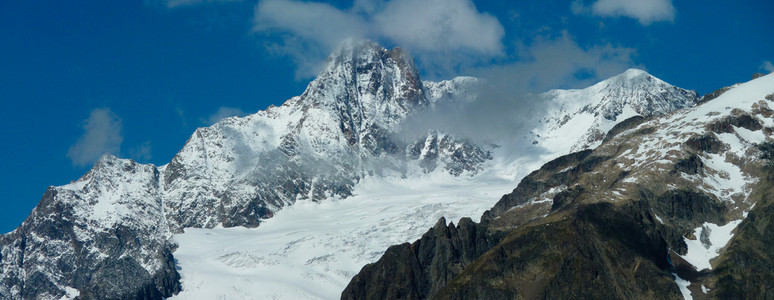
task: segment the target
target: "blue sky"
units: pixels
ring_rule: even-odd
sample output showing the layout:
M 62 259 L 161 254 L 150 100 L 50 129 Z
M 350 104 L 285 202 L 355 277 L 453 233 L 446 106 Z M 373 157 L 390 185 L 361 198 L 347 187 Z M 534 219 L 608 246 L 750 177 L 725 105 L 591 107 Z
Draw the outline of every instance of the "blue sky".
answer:
M 341 40 L 350 37 L 371 39 L 389 47 L 400 45 L 413 54 L 425 79 L 446 79 L 458 75 L 507 78 L 534 92 L 556 87 L 569 88 L 582 87 L 632 67 L 642 68 L 665 81 L 703 94 L 727 85 L 748 80 L 754 72 L 774 72 L 774 3 L 766 0 L 737 1 L 623 0 L 507 1 L 436 0 L 369 0 L 318 2 L 278 0 L 246 1 L 188 0 L 152 1 L 0 1 L 0 118 L 4 124 L 0 130 L 0 178 L 7 188 L 1 199 L 0 233 L 16 228 L 36 205 L 48 186 L 65 184 L 83 175 L 102 152 L 112 152 L 119 156 L 160 165 L 169 162 L 196 127 L 207 126 L 221 117 L 256 112 L 301 93 L 327 55 Z

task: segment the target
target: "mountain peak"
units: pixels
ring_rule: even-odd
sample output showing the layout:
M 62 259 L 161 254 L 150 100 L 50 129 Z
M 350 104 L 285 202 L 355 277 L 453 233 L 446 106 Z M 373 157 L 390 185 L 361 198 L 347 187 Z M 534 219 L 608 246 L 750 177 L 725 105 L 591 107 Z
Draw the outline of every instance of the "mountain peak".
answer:
M 391 127 L 417 107 L 427 103 L 421 79 L 411 57 L 403 50 L 399 48 L 388 50 L 369 40 L 348 39 L 341 44 L 328 58 L 324 69 L 301 96 L 301 104 L 319 108 L 328 107 L 337 115 L 352 117 L 358 127 L 368 122 L 360 122 L 370 119 L 383 127 Z
M 586 89 L 572 90 L 552 90 L 544 95 L 552 100 L 552 111 L 544 122 L 546 128 L 536 131 L 545 138 L 541 144 L 556 147 L 560 144 L 565 144 L 567 136 L 560 135 L 552 136 L 547 132 L 571 132 L 583 134 L 574 143 L 572 150 L 576 151 L 595 147 L 602 141 L 606 134 L 616 123 L 638 115 L 643 117 L 663 115 L 679 109 L 695 106 L 699 95 L 694 91 L 687 90 L 674 86 L 655 77 L 645 71 L 637 69 L 629 69 L 622 73 L 602 81 Z M 572 128 L 590 128 L 585 132 L 575 132 Z
M 323 69 L 320 75 L 344 65 L 356 65 L 361 62 L 368 62 L 388 58 L 399 65 L 403 65 L 409 69 L 412 73 L 417 74 L 416 68 L 414 64 L 413 59 L 406 51 L 399 47 L 394 48 L 389 50 L 370 40 L 349 38 L 340 43 L 336 49 L 330 54 L 326 60 L 326 64 Z
M 597 84 L 600 87 L 609 89 L 612 88 L 640 89 L 655 86 L 671 86 L 671 85 L 657 78 L 643 70 L 631 68 L 618 75 L 612 77 Z
M 617 76 L 619 76 L 624 77 L 628 79 L 633 79 L 635 78 L 644 76 L 653 77 L 652 75 L 643 70 L 634 68 L 630 68 Z
M 378 55 L 378 53 L 384 51 L 384 49 L 373 41 L 360 39 L 349 38 L 340 43 L 337 47 L 328 57 L 326 61 L 326 65 L 322 70 L 326 70 L 338 64 L 352 62 L 354 58 L 359 56 Z

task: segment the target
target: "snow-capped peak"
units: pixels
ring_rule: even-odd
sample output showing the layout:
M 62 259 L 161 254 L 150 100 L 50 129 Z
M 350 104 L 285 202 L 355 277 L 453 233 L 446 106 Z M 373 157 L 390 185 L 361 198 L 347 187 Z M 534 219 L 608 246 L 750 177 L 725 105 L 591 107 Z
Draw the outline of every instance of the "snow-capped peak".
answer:
M 630 68 L 620 74 L 605 80 L 606 81 L 622 80 L 627 81 L 633 81 L 639 78 L 651 78 L 658 79 L 653 76 L 647 72 L 643 70 L 634 68 Z
M 600 91 L 610 91 L 616 89 L 651 89 L 654 87 L 664 87 L 668 88 L 673 86 L 663 81 L 640 69 L 631 68 L 620 74 L 607 79 L 596 84 L 592 87 Z
M 543 126 L 535 130 L 535 140 L 551 147 L 568 144 L 568 139 L 572 141 L 572 151 L 594 147 L 600 143 L 606 134 L 616 123 L 637 115 L 645 117 L 663 115 L 679 109 L 694 106 L 698 100 L 698 94 L 694 91 L 687 90 L 674 86 L 638 69 L 629 69 L 622 73 L 584 89 L 562 90 L 551 90 L 543 95 L 549 106 L 547 115 L 541 122 Z M 582 132 L 577 131 L 580 127 Z
M 334 114 L 333 119 L 341 118 L 346 129 L 355 133 L 365 126 L 374 125 L 384 128 L 391 128 L 416 109 L 415 107 L 425 105 L 427 101 L 418 72 L 410 56 L 400 48 L 388 50 L 371 41 L 355 40 L 351 39 L 345 42 L 330 55 L 323 70 L 300 97 L 299 103 L 307 108 L 312 107 Z

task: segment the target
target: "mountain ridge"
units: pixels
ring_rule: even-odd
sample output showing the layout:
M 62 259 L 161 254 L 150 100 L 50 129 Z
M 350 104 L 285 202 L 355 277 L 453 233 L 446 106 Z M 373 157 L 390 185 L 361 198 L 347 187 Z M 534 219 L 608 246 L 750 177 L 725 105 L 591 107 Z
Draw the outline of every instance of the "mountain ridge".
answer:
M 565 155 L 549 162 L 523 179 L 513 192 L 502 197 L 495 206 L 484 214 L 479 224 L 463 218 L 456 226 L 442 219 L 414 243 L 391 246 L 378 262 L 365 266 L 342 293 L 341 298 L 473 299 L 578 297 L 626 299 L 635 298 L 765 298 L 771 296 L 771 255 L 771 216 L 764 213 L 771 210 L 771 150 L 774 121 L 770 106 L 774 101 L 774 73 L 726 90 L 716 98 L 691 108 L 633 123 L 596 148 Z M 751 265 L 757 266 L 755 273 L 745 269 Z
M 421 81 L 412 60 L 401 49 L 386 50 L 371 42 L 349 42 L 333 53 L 326 68 L 301 96 L 291 98 L 285 104 L 242 118 L 227 118 L 210 127 L 198 128 L 176 156 L 166 165 L 154 166 L 106 155 L 82 178 L 65 186 L 49 188 L 41 202 L 18 228 L 0 238 L 1 294 L 11 297 L 76 298 L 115 297 L 169 297 L 182 289 L 173 256 L 177 245 L 169 238 L 186 228 L 257 227 L 283 208 L 304 200 L 318 201 L 350 197 L 356 184 L 369 176 L 399 176 L 442 173 L 456 177 L 477 175 L 498 151 L 465 138 L 434 131 L 423 134 L 415 141 L 404 141 L 393 136 L 400 123 L 421 109 L 432 109 L 434 104 L 452 100 L 478 79 L 463 77 L 437 83 Z M 564 145 L 545 157 L 571 150 Z M 127 272 L 119 274 L 115 271 L 118 266 Z M 122 282 L 118 288 L 111 281 Z

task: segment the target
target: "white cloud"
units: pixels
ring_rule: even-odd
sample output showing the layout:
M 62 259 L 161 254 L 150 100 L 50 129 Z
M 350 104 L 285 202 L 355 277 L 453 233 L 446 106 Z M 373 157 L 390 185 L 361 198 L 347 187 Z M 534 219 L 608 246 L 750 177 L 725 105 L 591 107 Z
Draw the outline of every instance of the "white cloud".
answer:
M 504 34 L 504 29 L 496 18 L 490 15 L 479 13 L 472 2 L 468 0 L 394 0 L 387 3 L 384 10 L 374 16 L 378 34 L 407 47 L 414 51 L 441 52 L 465 50 L 486 54 L 499 54 L 502 50 L 501 40 Z
M 774 72 L 774 63 L 773 65 L 771 61 L 766 61 L 759 67 L 763 70 L 769 73 Z
M 572 11 L 577 14 L 591 13 L 598 16 L 605 17 L 629 17 L 638 20 L 641 24 L 646 26 L 652 23 L 662 21 L 674 21 L 676 10 L 672 3 L 672 0 L 597 0 L 592 4 L 590 8 L 586 6 L 579 1 L 572 2 Z
M 243 0 L 163 0 L 157 1 L 151 0 L 146 2 L 146 4 L 160 4 L 168 8 L 176 8 L 194 6 L 200 5 L 217 3 L 226 2 L 240 2 Z
M 289 55 L 298 65 L 297 77 L 310 77 L 316 74 L 326 55 L 347 38 L 366 38 L 390 44 L 397 44 L 407 49 L 421 60 L 425 60 L 432 65 L 444 60 L 450 55 L 458 56 L 462 52 L 467 57 L 494 56 L 502 54 L 504 30 L 499 21 L 493 16 L 478 12 L 474 4 L 469 0 L 393 0 L 388 2 L 373 0 L 357 0 L 349 10 L 343 10 L 328 4 L 287 0 L 263 0 L 255 7 L 254 32 L 277 37 L 279 41 L 268 45 L 269 49 L 278 54 Z
M 476 101 L 448 101 L 437 104 L 435 109 L 427 112 L 415 122 L 407 125 L 406 132 L 415 133 L 440 128 L 459 136 L 476 137 L 485 139 L 510 136 L 526 125 L 534 126 L 532 116 L 544 114 L 546 103 L 529 95 L 535 95 L 553 88 L 583 88 L 592 84 L 623 72 L 627 69 L 636 66 L 632 59 L 635 52 L 632 48 L 622 48 L 607 44 L 590 47 L 581 47 L 568 33 L 555 38 L 539 38 L 528 45 L 519 46 L 518 61 L 507 64 L 467 70 L 471 74 L 484 79 L 484 84 L 474 92 Z
M 303 2 L 283 0 L 266 0 L 256 4 L 253 31 L 259 33 L 278 36 L 280 41 L 267 44 L 268 51 L 278 55 L 286 55 L 293 59 L 297 67 L 296 74 L 297 78 L 304 78 L 316 75 L 327 54 L 335 48 L 338 43 L 349 37 L 361 38 L 366 36 L 367 23 L 358 15 L 340 10 L 328 4 Z
M 108 108 L 99 108 L 93 110 L 90 114 L 89 118 L 85 120 L 83 125 L 84 133 L 75 144 L 70 147 L 66 156 L 72 160 L 73 165 L 80 166 L 84 166 L 92 164 L 98 160 L 100 156 L 106 153 L 118 153 L 123 139 L 122 132 L 122 120 Z
M 136 161 L 143 162 L 148 162 L 152 158 L 151 147 L 150 141 L 146 141 L 146 142 L 136 147 L 132 148 L 129 152 L 130 157 Z
M 216 112 L 209 116 L 205 122 L 209 125 L 214 124 L 223 119 L 234 116 L 244 116 L 245 112 L 238 108 L 226 107 L 220 107 Z
M 493 79 L 500 78 L 524 85 L 520 88 L 529 93 L 541 92 L 551 88 L 577 88 L 584 87 L 622 72 L 634 65 L 632 58 L 635 50 L 631 48 L 616 47 L 610 44 L 597 45 L 585 48 L 580 46 L 567 32 L 554 39 L 538 38 L 528 46 L 521 46 L 519 53 L 520 59 L 515 63 L 487 68 L 480 76 Z

